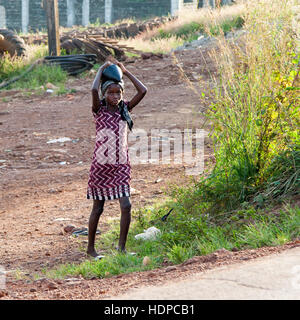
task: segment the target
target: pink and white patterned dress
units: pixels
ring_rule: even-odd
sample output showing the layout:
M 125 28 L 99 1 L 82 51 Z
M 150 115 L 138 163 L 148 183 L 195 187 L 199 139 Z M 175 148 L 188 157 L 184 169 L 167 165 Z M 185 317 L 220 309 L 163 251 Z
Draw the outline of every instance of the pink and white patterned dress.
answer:
M 108 111 L 107 107 L 101 103 L 100 107 L 97 113 L 93 113 L 96 127 L 96 142 L 89 176 L 87 192 L 87 198 L 97 200 L 111 200 L 126 196 L 130 196 L 130 185 L 131 167 L 128 153 L 127 132 L 127 122 L 121 119 L 121 115 L 118 109 L 114 112 Z

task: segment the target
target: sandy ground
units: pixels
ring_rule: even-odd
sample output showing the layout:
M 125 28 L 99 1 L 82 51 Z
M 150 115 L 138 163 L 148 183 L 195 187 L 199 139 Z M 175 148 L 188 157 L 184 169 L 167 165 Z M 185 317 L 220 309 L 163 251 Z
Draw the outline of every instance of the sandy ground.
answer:
M 47 279 L 34 280 L 34 274 L 67 262 L 79 262 L 85 259 L 86 238 L 82 237 L 75 238 L 63 230 L 65 226 L 71 224 L 77 227 L 87 227 L 92 202 L 86 199 L 86 187 L 95 138 L 95 131 L 91 108 L 90 87 L 94 77 L 92 72 L 87 78 L 71 79 L 67 86 L 77 92 L 60 96 L 54 96 L 50 94 L 38 95 L 16 91 L 0 91 L 0 173 L 1 185 L 0 214 L 1 222 L 0 237 L 1 241 L 0 254 L 1 268 L 6 271 L 6 288 L 0 292 L 1 299 L 100 299 L 122 293 L 129 288 L 142 286 L 146 282 L 159 283 L 168 279 L 181 278 L 195 271 L 190 264 L 177 267 L 171 272 L 162 269 L 154 272 L 138 273 L 103 279 L 85 280 L 80 278 L 54 281 Z M 197 49 L 175 53 L 178 61 L 174 62 L 173 56 L 155 57 L 145 60 L 138 59 L 126 64 L 129 70 L 144 82 L 149 90 L 144 100 L 133 111 L 134 128 L 145 130 L 149 136 L 152 129 L 173 129 L 200 128 L 204 120 L 201 114 L 208 101 L 199 98 L 180 77 L 180 66 L 184 69 L 188 78 L 198 93 L 204 91 L 211 86 L 209 74 L 215 74 L 215 68 L 206 50 Z M 133 209 L 144 206 L 164 197 L 172 183 L 184 184 L 189 182 L 189 178 L 185 173 L 189 165 L 185 163 L 158 164 L 150 163 L 133 165 L 131 186 L 136 190 L 131 197 Z M 285 250 L 296 244 L 290 244 L 277 248 L 267 248 L 256 251 L 238 253 L 226 260 L 216 259 L 203 268 L 212 268 L 222 264 L 233 263 Z M 107 201 L 99 227 L 102 233 L 107 230 L 109 221 L 119 218 L 119 201 Z M 206 138 L 204 150 L 205 166 L 213 159 L 212 151 Z M 133 85 L 127 83 L 125 96 L 129 99 L 134 93 Z M 67 137 L 72 140 L 61 143 L 46 143 L 55 138 Z M 16 279 L 15 274 L 19 274 L 21 279 Z

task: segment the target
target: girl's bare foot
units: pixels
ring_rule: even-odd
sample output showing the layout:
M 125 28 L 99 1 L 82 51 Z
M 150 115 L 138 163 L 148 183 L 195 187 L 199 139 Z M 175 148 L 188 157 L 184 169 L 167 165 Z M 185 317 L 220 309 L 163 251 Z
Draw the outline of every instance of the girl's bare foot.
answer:
M 88 249 L 87 252 L 87 254 L 93 257 L 97 257 L 98 255 L 96 251 L 94 250 L 96 249 Z

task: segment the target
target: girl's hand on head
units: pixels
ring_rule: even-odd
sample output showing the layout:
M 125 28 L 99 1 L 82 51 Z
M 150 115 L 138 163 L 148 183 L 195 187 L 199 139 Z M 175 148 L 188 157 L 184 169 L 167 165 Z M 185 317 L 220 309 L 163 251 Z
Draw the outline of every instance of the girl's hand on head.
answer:
M 122 70 L 123 74 L 127 72 L 127 70 L 123 64 L 121 62 L 117 61 L 116 63 L 120 68 Z
M 112 62 L 108 61 L 106 61 L 101 67 L 103 70 L 109 66 L 112 65 Z

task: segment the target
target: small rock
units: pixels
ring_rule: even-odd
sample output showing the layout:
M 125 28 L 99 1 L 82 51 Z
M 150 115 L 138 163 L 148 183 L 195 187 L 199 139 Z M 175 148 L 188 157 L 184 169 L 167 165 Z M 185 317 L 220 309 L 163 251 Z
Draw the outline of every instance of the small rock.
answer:
M 153 272 L 150 272 L 148 275 L 148 277 L 155 277 L 157 275 Z
M 183 267 L 184 266 L 196 263 L 200 260 L 199 259 L 198 257 L 194 257 L 192 258 L 191 258 L 182 263 Z
M 211 253 L 211 254 L 207 256 L 210 260 L 210 261 L 215 260 L 217 260 L 219 256 L 219 254 L 215 252 L 213 253 Z
M 159 177 L 156 181 L 155 179 L 155 183 L 158 183 L 164 180 L 160 178 Z
M 47 284 L 47 288 L 50 290 L 54 290 L 58 288 L 56 284 L 54 282 L 50 282 Z
M 53 188 L 52 188 L 48 190 L 48 193 L 58 193 L 62 192 L 62 190 Z
M 76 227 L 72 225 L 68 225 L 63 228 L 64 232 L 68 233 L 72 233 L 72 232 Z
M 4 290 L 0 290 L 0 298 L 1 298 L 8 295 L 8 293 Z
M 49 82 L 49 84 L 48 82 L 45 86 L 46 89 L 52 89 L 53 90 L 58 89 L 58 87 Z
M 131 195 L 137 195 L 141 193 L 141 192 L 131 187 L 130 190 Z
M 70 282 L 81 281 L 80 279 L 76 278 L 69 278 L 65 279 L 66 282 Z
M 232 252 L 225 249 L 226 248 L 222 248 L 217 250 L 212 254 L 214 254 L 218 256 L 227 255 L 231 255 L 232 253 Z
M 30 291 L 31 292 L 35 292 L 38 291 L 34 288 L 31 288 Z
M 178 269 L 174 266 L 170 266 L 166 268 L 165 271 L 165 272 L 169 272 L 177 270 Z
M 143 259 L 143 265 L 145 266 L 150 264 L 151 260 L 148 256 L 145 256 Z
M 162 59 L 163 59 L 163 55 L 159 53 L 155 54 L 152 54 L 151 59 L 157 60 Z
M 249 257 L 241 257 L 240 260 L 246 261 L 252 259 Z
M 141 56 L 143 60 L 149 59 L 154 55 L 151 53 L 142 53 Z

